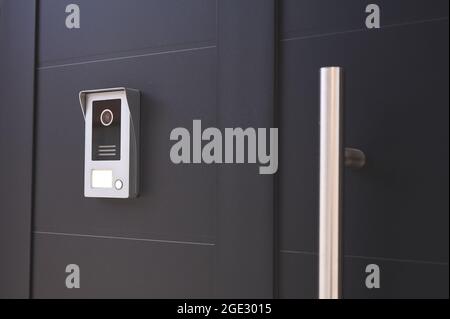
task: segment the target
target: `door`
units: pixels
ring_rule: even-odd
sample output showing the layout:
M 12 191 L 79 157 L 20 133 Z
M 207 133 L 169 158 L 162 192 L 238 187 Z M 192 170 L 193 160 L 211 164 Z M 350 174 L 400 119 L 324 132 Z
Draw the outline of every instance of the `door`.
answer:
M 71 1 L 43 0 L 39 2 L 38 19 L 39 23 L 35 138 L 36 142 L 33 239 L 32 296 L 36 298 L 56 297 L 60 298 L 123 297 L 149 298 L 252 297 L 268 298 L 273 296 L 273 177 L 259 175 L 257 165 L 176 165 L 170 161 L 170 131 L 181 126 L 191 131 L 193 120 L 202 120 L 202 127 L 272 127 L 273 116 L 274 1 L 268 1 L 154 0 L 122 0 L 77 1 L 80 11 L 80 28 L 67 29 L 65 8 Z M 88 199 L 83 197 L 84 124 L 78 100 L 78 91 L 112 87 L 128 87 L 141 91 L 141 195 L 135 200 Z M 80 268 L 80 289 L 66 289 L 66 267 L 73 264 Z
M 9 153 L 1 158 L 0 229 L 0 297 L 65 298 L 188 298 L 207 297 L 258 298 L 314 298 L 318 297 L 319 179 L 319 69 L 326 66 L 340 66 L 345 70 L 344 145 L 364 150 L 368 160 L 362 170 L 345 170 L 343 189 L 343 298 L 388 298 L 429 297 L 448 298 L 448 103 L 448 1 L 402 0 L 379 0 L 381 29 L 366 29 L 366 2 L 358 0 L 335 1 L 329 0 L 78 0 L 80 28 L 66 25 L 68 0 L 0 0 L 1 96 L 5 106 L 0 107 L 0 147 Z M 77 95 L 81 90 L 127 87 L 141 91 L 141 194 L 134 200 L 83 198 L 84 123 Z M 279 128 L 279 168 L 276 175 L 259 175 L 257 164 L 173 164 L 170 159 L 170 132 L 179 126 L 192 130 L 193 120 L 202 120 L 202 128 Z M 69 289 L 65 282 L 75 264 L 80 272 L 80 288 Z
M 382 29 L 368 30 L 365 25 L 365 1 L 346 1 L 345 6 L 335 1 L 307 1 L 285 0 L 281 2 L 280 16 L 279 107 L 280 146 L 279 197 L 279 296 L 283 298 L 317 298 L 318 292 L 319 127 L 319 71 L 322 66 L 341 66 L 345 70 L 344 135 L 345 145 L 363 150 L 367 157 L 367 164 L 362 170 L 345 170 L 343 204 L 343 298 L 448 298 L 448 211 L 448 116 L 448 1 L 436 1 L 431 5 L 425 1 L 376 1 L 381 10 Z M 379 289 L 366 285 L 367 276 L 374 274 L 370 264 L 379 268 Z

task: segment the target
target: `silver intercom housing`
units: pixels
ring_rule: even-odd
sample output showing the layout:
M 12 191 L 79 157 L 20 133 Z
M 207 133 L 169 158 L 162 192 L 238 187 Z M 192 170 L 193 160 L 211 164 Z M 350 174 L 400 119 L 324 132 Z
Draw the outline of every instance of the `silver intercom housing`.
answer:
M 79 98 L 85 122 L 85 154 L 84 177 L 84 196 L 98 198 L 134 198 L 138 196 L 139 186 L 140 104 L 140 94 L 138 90 L 122 88 L 116 88 L 80 91 Z

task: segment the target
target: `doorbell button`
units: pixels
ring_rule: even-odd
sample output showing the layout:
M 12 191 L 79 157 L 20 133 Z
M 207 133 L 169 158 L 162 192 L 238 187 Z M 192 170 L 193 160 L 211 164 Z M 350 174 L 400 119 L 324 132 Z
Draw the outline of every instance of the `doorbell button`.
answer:
M 123 182 L 119 179 L 115 181 L 115 186 L 116 190 L 121 190 L 123 187 Z

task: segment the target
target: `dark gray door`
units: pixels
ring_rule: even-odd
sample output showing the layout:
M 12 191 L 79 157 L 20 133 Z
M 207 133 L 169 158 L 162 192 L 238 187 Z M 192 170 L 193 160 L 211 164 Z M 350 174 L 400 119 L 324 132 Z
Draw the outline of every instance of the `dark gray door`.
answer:
M 33 120 L 35 48 L 35 19 L 36 7 L 34 1 L 20 0 L 14 1 L 0 0 L 0 176 L 3 181 L 0 186 L 0 298 L 29 298 L 30 266 L 32 188 Z
M 346 1 L 345 6 L 335 1 L 308 1 L 286 0 L 281 2 L 280 79 L 280 98 L 281 160 L 279 180 L 280 237 L 279 292 L 281 297 L 317 297 L 318 201 L 319 125 L 319 69 L 324 66 L 342 66 L 345 70 L 345 145 L 363 149 L 368 159 L 367 166 L 359 171 L 347 170 L 345 176 L 343 220 L 344 259 L 343 294 L 345 298 L 390 298 L 433 297 L 448 298 L 448 224 L 448 160 L 448 104 L 448 1 L 397 1 L 375 1 L 381 8 L 382 28 L 378 30 L 365 30 L 365 7 L 367 3 L 363 1 Z M 366 268 L 370 264 L 377 264 L 381 271 L 380 289 L 368 289 L 365 284 Z
M 81 28 L 69 29 L 65 26 L 67 0 L 0 0 L 0 91 L 3 103 L 0 109 L 0 146 L 8 155 L 1 158 L 0 228 L 0 296 L 45 298 L 112 297 L 187 297 L 317 298 L 319 118 L 319 69 L 324 66 L 342 66 L 345 70 L 345 138 L 347 145 L 365 150 L 369 161 L 361 171 L 346 171 L 344 193 L 344 297 L 448 297 L 448 52 L 448 1 L 402 0 L 377 0 L 381 8 L 382 29 L 369 31 L 364 27 L 366 2 L 359 0 L 334 1 L 330 0 L 79 0 Z M 135 200 L 84 199 L 83 195 L 84 124 L 78 101 L 78 91 L 121 86 L 133 88 L 141 91 L 141 196 Z M 174 165 L 169 159 L 171 129 L 178 127 L 190 128 L 194 119 L 201 119 L 203 127 L 280 127 L 280 167 L 277 176 L 259 175 L 257 165 Z M 81 267 L 81 288 L 66 289 L 66 267 L 71 263 Z M 366 289 L 367 264 L 377 264 L 381 271 L 381 289 Z
M 36 135 L 33 273 L 32 297 L 146 297 L 273 297 L 273 178 L 259 175 L 257 165 L 175 165 L 170 161 L 169 152 L 173 143 L 169 139 L 171 130 L 177 127 L 191 128 L 193 119 L 201 119 L 203 127 L 271 127 L 273 119 L 274 1 L 206 0 L 119 0 L 77 0 L 81 13 L 80 29 L 67 29 L 65 8 L 71 1 L 41 0 L 38 14 L 39 21 L 36 117 Z M 83 197 L 84 124 L 77 97 L 79 90 L 115 87 L 120 86 L 133 88 L 141 91 L 141 196 L 135 200 L 88 199 Z M 65 268 L 68 264 L 77 264 L 81 271 L 81 289 L 67 289 Z

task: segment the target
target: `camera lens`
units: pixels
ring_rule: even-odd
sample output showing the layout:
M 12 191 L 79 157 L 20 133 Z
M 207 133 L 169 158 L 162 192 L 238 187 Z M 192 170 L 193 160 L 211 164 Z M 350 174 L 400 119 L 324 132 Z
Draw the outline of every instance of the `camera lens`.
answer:
M 103 110 L 100 116 L 100 120 L 101 122 L 104 126 L 108 126 L 112 124 L 113 120 L 113 114 L 111 110 L 110 109 L 107 109 Z

